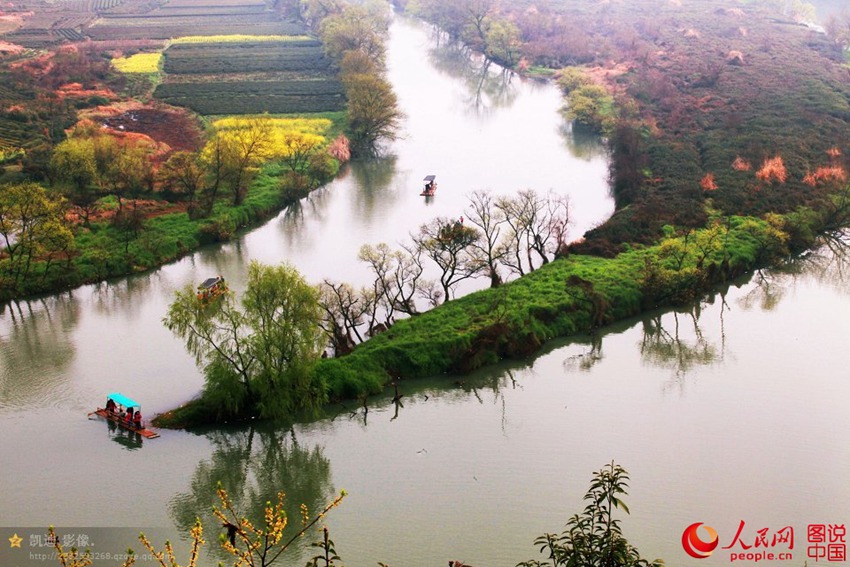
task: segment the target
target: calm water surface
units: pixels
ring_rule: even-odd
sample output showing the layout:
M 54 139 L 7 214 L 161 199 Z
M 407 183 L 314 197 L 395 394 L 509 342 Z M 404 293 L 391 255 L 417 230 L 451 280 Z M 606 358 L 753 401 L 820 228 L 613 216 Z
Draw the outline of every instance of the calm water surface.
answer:
M 605 155 L 596 144 L 575 141 L 557 120 L 558 96 L 553 88 L 488 73 L 449 50 L 434 49 L 426 29 L 400 20 L 394 24 L 390 55 L 391 76 L 407 115 L 405 138 L 393 145 L 394 158 L 352 170 L 302 205 L 233 243 L 203 251 L 157 272 L 6 307 L 0 317 L 0 566 L 20 560 L 5 544 L 9 534 L 48 524 L 73 527 L 123 526 L 122 538 L 143 529 L 177 540 L 198 514 L 207 521 L 209 542 L 218 534 L 209 514 L 216 481 L 225 482 L 241 509 L 255 510 L 280 489 L 287 490 L 295 519 L 300 501 L 315 509 L 344 487 L 351 495 L 328 517 L 332 536 L 347 565 L 433 566 L 456 557 L 476 566 L 510 566 L 535 556 L 532 540 L 545 531 L 559 531 L 570 515 L 580 510 L 591 473 L 615 458 L 632 476 L 625 532 L 645 556 L 666 558 L 668 565 L 721 565 L 729 562 L 729 549 L 706 560 L 689 560 L 679 544 L 684 527 L 699 520 L 715 528 L 726 547 L 743 520 L 742 538 L 752 544 L 759 530 L 795 527 L 794 560 L 763 565 L 802 565 L 806 558 L 806 525 L 850 523 L 848 375 L 844 352 L 850 332 L 850 265 L 825 250 L 776 272 L 764 273 L 686 310 L 654 313 L 607 330 L 596 337 L 554 344 L 538 357 L 465 377 L 441 377 L 402 385 L 403 407 L 375 399 L 368 413 L 352 406 L 331 418 L 289 429 L 269 426 L 190 433 L 163 430 L 161 439 L 141 442 L 84 417 L 107 391 L 120 390 L 142 401 L 149 415 L 196 395 L 203 381 L 189 356 L 159 322 L 175 289 L 220 272 L 240 288 L 249 260 L 293 262 L 312 281 L 328 278 L 363 283 L 366 273 L 354 258 L 361 243 L 396 242 L 431 217 L 462 215 L 467 192 L 479 188 L 504 193 L 527 187 L 570 194 L 577 234 L 605 218 L 612 208 L 605 183 Z M 419 178 L 435 172 L 441 185 L 430 204 L 418 197 Z M 301 566 L 305 559 L 291 555 L 288 563 Z

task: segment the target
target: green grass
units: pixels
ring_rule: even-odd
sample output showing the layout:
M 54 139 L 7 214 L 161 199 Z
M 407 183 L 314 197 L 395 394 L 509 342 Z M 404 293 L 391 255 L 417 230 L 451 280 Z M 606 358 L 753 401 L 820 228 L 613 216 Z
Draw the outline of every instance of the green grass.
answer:
M 450 372 L 466 372 L 502 359 L 528 356 L 549 339 L 590 332 L 594 326 L 620 320 L 659 305 L 646 289 L 644 267 L 648 259 L 661 260 L 658 246 L 624 252 L 614 259 L 577 255 L 555 261 L 516 281 L 457 299 L 424 314 L 397 322 L 392 328 L 360 345 L 349 356 L 320 361 L 314 371 L 326 377 L 331 400 L 337 400 L 378 393 L 395 376 L 414 378 Z M 764 222 L 752 219 L 734 219 L 728 248 L 712 255 L 694 281 L 693 259 L 679 271 L 668 273 L 667 288 L 676 289 L 686 282 L 695 293 L 709 288 L 727 275 L 752 269 L 765 259 L 759 252 L 761 244 L 741 228 L 746 220 L 761 226 Z M 710 266 L 726 265 L 726 275 L 716 271 L 710 278 Z

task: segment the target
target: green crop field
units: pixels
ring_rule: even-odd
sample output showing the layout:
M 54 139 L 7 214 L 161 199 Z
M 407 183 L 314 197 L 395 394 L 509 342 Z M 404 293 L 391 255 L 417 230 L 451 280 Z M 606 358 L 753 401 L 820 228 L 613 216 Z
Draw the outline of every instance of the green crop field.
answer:
M 329 69 L 330 61 L 325 57 L 321 44 L 316 40 L 301 40 L 292 42 L 228 43 L 210 44 L 174 44 L 165 52 L 164 71 L 170 74 L 206 74 L 325 70 Z
M 0 150 L 4 149 L 19 148 L 25 145 L 27 140 L 32 137 L 32 132 L 29 131 L 26 124 L 6 118 L 0 118 Z
M 345 99 L 341 82 L 337 80 L 320 79 L 318 80 L 286 81 L 240 81 L 213 83 L 165 83 L 158 86 L 154 93 L 155 97 L 170 104 L 187 107 L 201 114 L 208 115 L 237 114 L 256 114 L 266 112 L 274 114 L 299 113 L 309 113 L 341 110 L 345 108 Z
M 168 17 L 135 17 L 127 16 L 119 18 L 101 18 L 86 30 L 86 34 L 97 40 L 124 39 L 167 39 L 191 35 L 253 34 L 258 35 L 301 35 L 304 31 L 301 25 L 292 22 L 280 21 L 269 15 L 263 13 L 248 15 L 203 15 Z

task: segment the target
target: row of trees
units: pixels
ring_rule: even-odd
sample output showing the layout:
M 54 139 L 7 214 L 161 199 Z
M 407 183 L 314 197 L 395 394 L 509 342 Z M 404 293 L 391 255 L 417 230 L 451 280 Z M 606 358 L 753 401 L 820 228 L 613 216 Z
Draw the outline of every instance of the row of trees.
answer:
M 521 58 L 521 36 L 520 31 L 513 21 L 503 15 L 496 0 L 461 0 L 453 2 L 445 2 L 441 0 L 412 0 L 406 3 L 406 9 L 415 15 L 432 23 L 449 36 L 451 40 L 461 42 L 495 62 L 509 68 L 515 66 Z
M 420 311 L 416 300 L 424 300 L 429 306 L 436 306 L 452 298 L 458 285 L 467 280 L 480 277 L 489 278 L 491 288 L 499 286 L 505 277 L 521 276 L 566 253 L 569 207 L 565 197 L 550 193 L 543 195 L 531 190 L 524 190 L 513 196 L 496 197 L 482 190 L 471 194 L 465 216 L 457 220 L 437 218 L 421 226 L 398 250 L 384 243 L 361 247 L 359 258 L 368 265 L 374 276 L 372 283 L 357 290 L 349 284 L 325 280 L 321 285 L 321 304 L 325 314 L 323 327 L 335 352 L 339 354 L 347 352 L 370 335 L 388 328 L 398 315 L 416 316 Z
M 303 3 L 302 16 L 319 34 L 327 54 L 339 67 L 347 99 L 348 131 L 354 155 L 374 155 L 382 141 L 395 140 L 403 114 L 399 107 L 397 98 L 385 76 L 385 43 L 390 21 L 387 3 L 379 0 L 369 0 L 360 4 L 348 4 L 341 0 L 308 0 Z
M 112 195 L 117 198 L 119 211 L 123 210 L 122 199 L 136 199 L 143 195 L 158 195 L 168 199 L 188 202 L 190 217 L 199 218 L 209 216 L 216 200 L 227 193 L 232 204 L 238 206 L 243 202 L 252 181 L 264 162 L 278 160 L 286 165 L 290 175 L 298 178 L 298 185 L 310 188 L 327 181 L 337 170 L 331 159 L 347 159 L 346 155 L 331 156 L 329 151 L 323 151 L 324 137 L 294 130 L 277 137 L 271 120 L 266 117 L 251 117 L 230 128 L 214 128 L 209 140 L 200 152 L 176 151 L 159 168 L 156 161 L 160 149 L 146 137 L 120 136 L 106 132 L 89 122 L 79 124 L 67 139 L 57 146 L 50 161 L 51 178 L 62 184 L 67 197 L 78 209 L 85 225 L 89 226 L 89 217 L 102 197 Z

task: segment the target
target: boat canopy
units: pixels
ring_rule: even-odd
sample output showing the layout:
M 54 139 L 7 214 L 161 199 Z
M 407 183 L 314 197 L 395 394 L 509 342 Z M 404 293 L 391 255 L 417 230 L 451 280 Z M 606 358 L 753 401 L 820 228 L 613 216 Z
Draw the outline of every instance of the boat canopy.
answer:
M 200 284 L 199 288 L 209 289 L 215 286 L 223 281 L 223 279 L 220 275 L 216 277 L 212 277 L 207 279 Z
M 436 176 L 434 175 L 427 175 L 423 180 L 427 182 L 429 182 L 434 181 Z
M 115 392 L 107 395 L 107 399 L 111 399 L 117 404 L 125 407 L 126 408 L 132 408 L 130 407 L 140 408 L 140 404 L 129 398 L 120 393 Z

